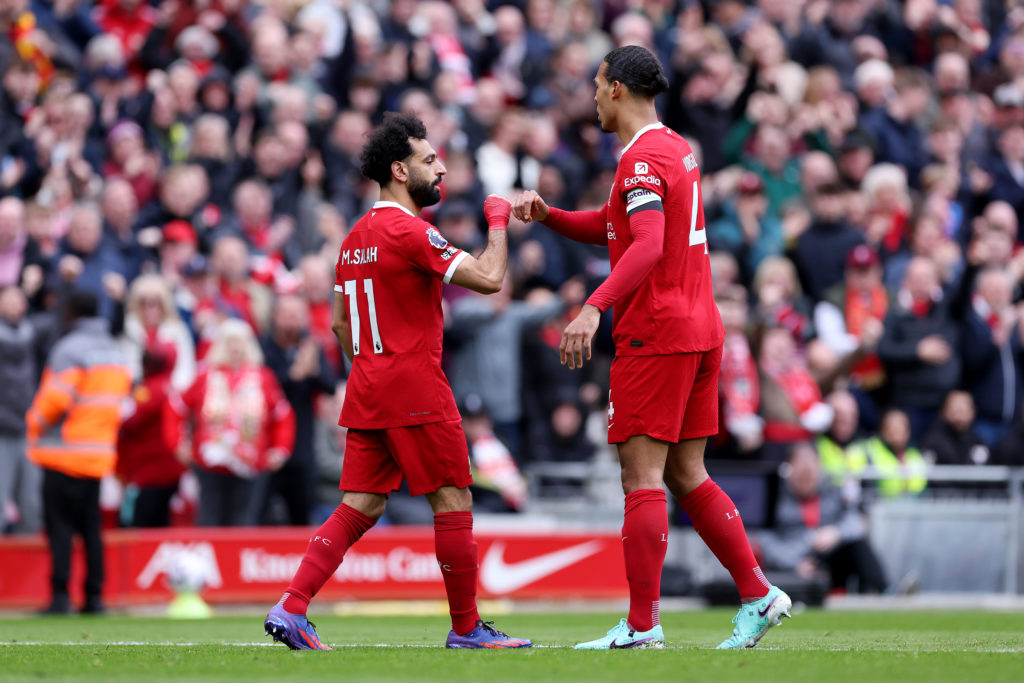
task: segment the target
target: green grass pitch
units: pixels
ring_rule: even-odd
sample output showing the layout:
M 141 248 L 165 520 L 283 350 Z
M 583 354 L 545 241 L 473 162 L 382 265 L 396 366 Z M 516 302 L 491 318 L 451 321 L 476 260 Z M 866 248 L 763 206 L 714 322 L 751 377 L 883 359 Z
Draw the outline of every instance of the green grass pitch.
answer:
M 121 616 L 0 619 L 0 681 L 50 679 L 112 681 L 198 680 L 359 681 L 441 681 L 455 683 L 462 681 L 620 681 L 624 683 L 655 681 L 764 682 L 824 681 L 828 683 L 890 681 L 1024 681 L 1024 613 L 960 611 L 883 612 L 805 611 L 771 631 L 756 650 L 719 652 L 711 649 L 730 632 L 732 612 L 721 610 L 663 613 L 668 646 L 665 650 L 594 652 L 572 651 L 571 644 L 603 634 L 619 617 L 611 614 L 517 614 L 502 616 L 496 624 L 511 634 L 533 638 L 538 647 L 528 651 L 447 651 L 441 645 L 449 627 L 442 617 L 314 616 L 322 639 L 336 648 L 333 652 L 291 652 L 282 645 L 267 646 L 260 615 L 221 617 L 199 622 Z

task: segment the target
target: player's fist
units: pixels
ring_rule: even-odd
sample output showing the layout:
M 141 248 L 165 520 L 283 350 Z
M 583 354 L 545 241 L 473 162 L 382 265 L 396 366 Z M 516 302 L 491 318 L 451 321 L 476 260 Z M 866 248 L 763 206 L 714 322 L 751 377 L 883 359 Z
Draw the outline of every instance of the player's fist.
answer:
M 547 219 L 550 210 L 549 207 L 536 191 L 530 190 L 519 194 L 512 202 L 513 215 L 519 220 L 525 223 L 533 221 L 542 221 Z
M 483 210 L 489 229 L 502 230 L 507 229 L 511 211 L 511 203 L 505 198 L 495 195 L 488 195 L 484 202 Z

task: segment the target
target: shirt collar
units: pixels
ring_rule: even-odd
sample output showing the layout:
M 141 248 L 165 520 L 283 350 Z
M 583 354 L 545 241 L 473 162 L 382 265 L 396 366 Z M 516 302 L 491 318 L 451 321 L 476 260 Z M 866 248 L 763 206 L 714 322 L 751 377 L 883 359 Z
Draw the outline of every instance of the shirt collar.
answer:
M 413 217 L 415 216 L 408 208 L 396 202 L 386 201 L 378 201 L 373 204 L 373 209 L 391 208 L 396 208 L 404 212 Z
M 660 122 L 654 122 L 656 123 L 649 124 L 640 129 L 623 149 L 621 154 L 625 154 L 632 145 L 645 133 L 652 130 L 663 128 L 665 126 Z

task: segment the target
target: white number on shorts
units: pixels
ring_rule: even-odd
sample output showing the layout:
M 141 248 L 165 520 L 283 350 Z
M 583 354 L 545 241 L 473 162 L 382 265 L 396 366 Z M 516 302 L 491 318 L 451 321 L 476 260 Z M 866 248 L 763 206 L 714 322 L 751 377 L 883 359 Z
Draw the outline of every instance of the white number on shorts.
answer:
M 353 355 L 358 355 L 360 351 L 360 320 L 357 299 L 358 294 L 357 287 L 357 280 L 347 280 L 344 284 L 344 293 L 348 300 L 349 320 L 352 337 L 353 349 Z M 364 278 L 363 283 L 363 289 L 367 299 L 371 335 L 375 354 L 379 354 L 383 352 L 382 344 L 379 332 L 372 278 Z
M 693 193 L 691 213 L 691 223 L 689 237 L 689 245 L 692 246 L 703 244 L 705 254 L 708 253 L 706 230 L 703 226 L 698 230 L 696 227 L 698 218 L 699 194 L 698 181 L 694 181 L 693 186 Z

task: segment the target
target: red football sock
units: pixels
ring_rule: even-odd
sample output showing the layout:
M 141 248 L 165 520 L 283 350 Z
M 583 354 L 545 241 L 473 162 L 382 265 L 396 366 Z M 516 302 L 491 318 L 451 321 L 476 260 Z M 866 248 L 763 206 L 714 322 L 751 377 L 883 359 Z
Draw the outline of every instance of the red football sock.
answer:
M 622 539 L 626 574 L 630 591 L 630 607 L 628 621 L 631 627 L 638 631 L 647 631 L 660 623 L 660 580 L 667 547 L 668 522 L 665 493 L 660 489 L 642 489 L 626 494 L 624 521 L 622 528 Z
M 743 602 L 758 600 L 767 594 L 771 586 L 759 566 L 751 549 L 739 512 L 731 499 L 710 478 L 677 502 L 691 519 L 695 529 L 716 557 L 732 576 Z
M 342 502 L 311 538 L 305 554 L 282 600 L 282 605 L 286 611 L 295 614 L 305 614 L 310 600 L 318 592 L 341 563 L 346 552 L 376 521 Z
M 480 619 L 476 602 L 478 571 L 478 547 L 472 535 L 473 519 L 471 511 L 438 513 L 434 515 L 435 551 L 442 574 L 448 599 L 453 630 L 460 636 L 473 630 Z

